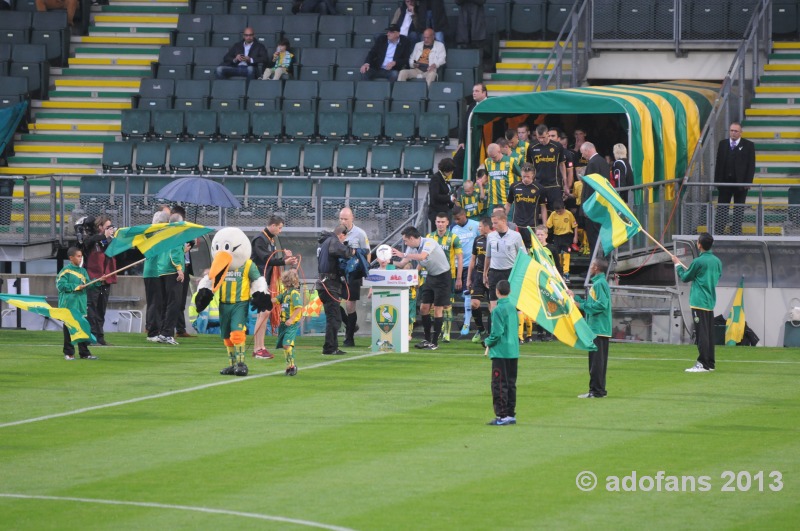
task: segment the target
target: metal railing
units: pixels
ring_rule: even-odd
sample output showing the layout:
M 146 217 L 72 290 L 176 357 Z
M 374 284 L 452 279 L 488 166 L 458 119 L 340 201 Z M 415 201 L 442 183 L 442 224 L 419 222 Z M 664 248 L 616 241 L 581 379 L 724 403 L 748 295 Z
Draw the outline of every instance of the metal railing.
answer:
M 543 69 L 534 86 L 534 92 L 581 86 L 585 80 L 588 69 L 588 63 L 591 52 L 591 17 L 590 0 L 579 1 L 572 6 L 563 27 L 556 38 L 556 43 L 545 61 Z M 570 59 L 571 67 L 569 76 L 564 76 L 564 63 L 566 58 Z
M 20 177 L 16 176 L 0 176 L 0 243 L 19 245 L 48 241 L 62 241 L 65 214 L 63 190 L 60 179 L 53 176 Z M 32 191 L 31 180 L 47 180 L 46 191 Z M 22 189 L 20 195 L 18 182 L 22 180 Z M 18 197 L 15 196 L 15 188 L 17 192 Z

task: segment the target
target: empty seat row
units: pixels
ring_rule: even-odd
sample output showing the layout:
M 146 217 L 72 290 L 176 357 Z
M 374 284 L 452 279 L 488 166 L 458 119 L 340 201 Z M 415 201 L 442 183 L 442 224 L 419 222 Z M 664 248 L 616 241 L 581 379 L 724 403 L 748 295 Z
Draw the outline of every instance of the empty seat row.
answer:
M 46 100 L 49 84 L 49 65 L 46 59 L 46 46 L 42 44 L 12 44 L 0 44 L 0 86 L 7 83 L 5 76 L 27 78 L 26 92 L 32 97 Z M 5 85 L 2 90 L 6 91 Z
M 164 142 L 152 143 L 115 142 L 105 144 L 102 160 L 103 172 L 133 172 L 147 174 L 182 174 L 299 175 L 344 175 L 348 176 L 383 175 L 429 175 L 433 170 L 435 149 L 429 146 L 376 145 L 371 148 L 362 144 L 346 144 L 338 146 L 331 144 L 275 144 L 271 146 L 263 143 L 218 143 L 186 142 L 169 144 Z
M 69 51 L 69 42 L 71 34 L 67 21 L 67 15 L 65 11 L 40 12 L 5 11 L 0 19 L 0 45 L 39 44 L 45 46 L 46 54 L 46 60 L 57 66 L 65 65 Z
M 206 14 L 221 15 L 229 13 L 234 14 L 241 14 L 292 15 L 293 0 L 194 0 L 194 14 Z M 397 8 L 398 2 L 372 2 L 372 8 L 366 0 L 338 0 L 335 5 L 339 15 L 359 15 L 380 14 L 382 6 L 390 4 Z

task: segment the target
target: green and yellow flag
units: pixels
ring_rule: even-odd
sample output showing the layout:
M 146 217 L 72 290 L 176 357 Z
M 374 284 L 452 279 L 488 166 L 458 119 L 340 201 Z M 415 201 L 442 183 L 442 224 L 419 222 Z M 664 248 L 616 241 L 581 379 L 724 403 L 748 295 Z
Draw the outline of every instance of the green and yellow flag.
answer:
M 743 303 L 743 277 L 742 277 L 734 297 L 733 304 L 726 322 L 725 342 L 726 346 L 734 346 L 743 340 L 745 328 L 745 313 Z
M 603 251 L 607 254 L 627 241 L 641 230 L 641 225 L 626 203 L 621 198 L 611 184 L 608 179 L 598 174 L 591 174 L 583 177 L 583 182 L 593 188 L 594 192 L 583 204 L 583 210 L 587 217 L 601 225 L 599 236 Z
M 593 342 L 596 336 L 591 330 L 572 299 L 566 292 L 566 287 L 558 274 L 554 275 L 544 266 L 524 253 L 519 253 L 517 257 L 509 279 L 511 286 L 511 293 L 509 297 L 516 308 L 535 320 L 538 324 L 550 332 L 562 342 L 569 346 L 582 350 L 595 351 L 596 347 Z
M 157 255 L 190 241 L 198 237 L 213 231 L 213 229 L 200 225 L 183 221 L 179 222 L 142 225 L 118 229 L 111 243 L 105 251 L 106 256 L 115 256 L 127 250 L 134 248 L 138 249 L 144 256 L 149 257 Z
M 66 308 L 54 308 L 47 303 L 45 296 L 6 294 L 0 294 L 0 299 L 18 308 L 61 321 L 66 325 L 70 333 L 72 343 L 86 342 L 90 341 L 95 343 L 95 338 L 91 333 L 90 326 L 87 320 L 81 315 L 77 314 L 71 310 Z

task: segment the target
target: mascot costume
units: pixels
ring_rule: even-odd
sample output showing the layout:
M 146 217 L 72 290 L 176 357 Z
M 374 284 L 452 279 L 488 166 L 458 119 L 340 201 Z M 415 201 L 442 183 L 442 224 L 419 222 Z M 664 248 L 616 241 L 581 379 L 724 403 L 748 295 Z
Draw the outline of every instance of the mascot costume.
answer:
M 259 312 L 272 310 L 272 303 L 266 281 L 250 258 L 251 254 L 251 243 L 243 231 L 233 227 L 226 227 L 217 232 L 212 241 L 211 249 L 213 261 L 208 274 L 200 281 L 195 302 L 199 313 L 207 307 L 216 291 L 220 291 L 219 307 L 220 331 L 229 356 L 229 365 L 219 372 L 223 375 L 247 376 L 249 368 L 244 364 L 245 354 L 246 330 L 250 303 Z

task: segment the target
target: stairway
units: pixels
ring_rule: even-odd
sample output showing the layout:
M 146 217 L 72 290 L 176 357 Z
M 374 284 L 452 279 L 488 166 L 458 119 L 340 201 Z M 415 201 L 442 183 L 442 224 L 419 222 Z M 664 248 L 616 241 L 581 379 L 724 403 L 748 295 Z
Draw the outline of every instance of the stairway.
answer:
M 51 68 L 51 84 L 48 100 L 31 100 L 31 119 L 27 132 L 15 136 L 15 155 L 8 159 L 8 167 L 0 167 L 0 174 L 33 176 L 49 174 L 86 175 L 94 174 L 100 170 L 104 142 L 112 142 L 119 139 L 121 111 L 131 108 L 131 95 L 137 93 L 141 78 L 150 77 L 150 63 L 157 60 L 160 46 L 170 44 L 170 31 L 177 27 L 178 14 L 190 11 L 188 0 L 110 0 L 110 5 L 92 7 L 91 22 L 87 36 L 72 36 L 68 66 L 61 68 Z M 80 180 L 64 180 L 65 194 L 77 196 Z M 49 193 L 49 182 L 33 180 L 34 193 Z
M 767 64 L 762 75 L 750 108 L 746 109 L 742 135 L 756 144 L 756 172 L 754 184 L 768 184 L 795 185 L 800 184 L 800 99 L 800 43 L 788 42 L 775 42 Z M 800 234 L 800 228 L 789 221 L 787 207 L 789 197 L 788 188 L 764 190 L 764 202 L 768 211 L 765 222 L 765 235 L 777 235 Z M 752 216 L 746 216 L 743 232 L 755 232 L 755 221 Z M 758 191 L 751 189 L 748 195 L 748 203 L 754 204 L 758 203 Z
M 496 73 L 484 73 L 484 81 L 491 96 L 496 96 L 525 93 L 533 91 L 535 84 L 544 68 L 544 63 L 555 45 L 555 41 L 501 41 L 499 50 L 500 62 L 496 64 Z M 570 62 L 565 62 L 565 75 L 569 72 Z M 552 70 L 552 64 L 548 67 Z

